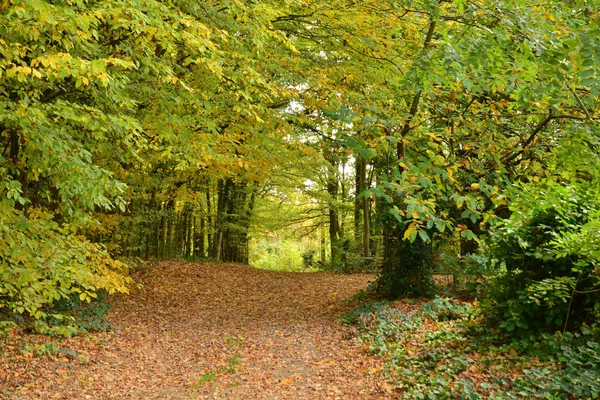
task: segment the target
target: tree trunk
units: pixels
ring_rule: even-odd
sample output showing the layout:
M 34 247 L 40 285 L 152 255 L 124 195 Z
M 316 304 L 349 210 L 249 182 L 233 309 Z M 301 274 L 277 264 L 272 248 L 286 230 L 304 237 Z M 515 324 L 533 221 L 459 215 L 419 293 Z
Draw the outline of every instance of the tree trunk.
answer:
M 193 215 L 192 224 L 192 253 L 191 255 L 195 261 L 197 259 L 198 247 L 197 217 L 196 215 Z
M 167 205 L 163 203 L 162 205 L 161 218 L 161 223 L 160 252 L 160 258 L 165 260 L 166 256 L 166 251 L 167 229 L 168 225 L 167 224 L 168 214 Z
M 479 246 L 478 242 L 474 240 L 469 240 L 461 236 L 460 239 L 460 253 L 463 257 L 469 254 L 475 254 Z M 465 224 L 469 230 L 471 230 L 474 234 L 478 236 L 482 233 L 478 223 L 474 223 L 470 220 L 466 221 L 465 220 Z
M 243 228 L 240 242 L 243 246 L 240 256 L 239 262 L 246 264 L 249 262 L 249 239 L 248 235 L 252 214 L 254 207 L 257 193 L 258 193 L 258 185 L 253 185 L 248 203 L 245 208 L 245 216 L 243 220 Z
M 255 196 L 258 188 L 256 186 L 250 187 L 244 182 L 235 182 L 231 179 L 226 179 L 218 182 L 218 196 L 214 237 L 209 248 L 209 252 L 210 256 L 220 261 L 243 263 L 248 263 L 248 232 L 251 214 L 254 207 Z
M 201 258 L 205 256 L 205 228 L 206 230 L 205 223 L 205 217 L 201 215 L 200 218 L 200 230 L 198 240 L 198 256 Z
M 190 248 L 190 215 L 188 205 L 185 205 L 183 213 L 184 216 L 182 233 L 183 237 L 183 253 L 185 258 L 189 258 Z
M 358 197 L 362 190 L 363 185 L 361 183 L 361 179 L 363 175 L 362 170 L 362 158 L 357 154 L 355 162 L 355 189 L 354 214 L 354 237 L 356 242 L 358 243 L 360 239 L 360 230 L 362 217 L 361 214 L 363 211 L 363 206 L 362 201 Z
M 370 253 L 370 217 L 369 202 L 369 198 L 365 196 L 361 199 L 362 201 L 363 228 L 363 247 L 363 257 L 369 257 Z M 366 161 L 361 158 L 360 161 L 361 166 L 360 171 L 361 172 L 360 179 L 360 190 L 361 192 L 367 189 L 366 184 Z
M 322 223 L 319 229 L 320 233 L 320 259 L 321 265 L 324 265 L 326 261 L 326 255 L 325 236 L 324 229 Z
M 175 255 L 178 258 L 182 257 L 181 256 L 181 247 L 182 241 L 181 234 L 182 218 L 183 220 L 182 212 L 177 212 L 176 210 L 175 214 L 177 215 L 176 220 L 174 234 L 175 241 L 174 245 Z
M 210 180 L 207 185 L 206 192 L 206 200 L 207 208 L 206 215 L 207 233 L 206 238 L 207 236 L 207 242 L 206 246 L 209 257 L 211 247 L 212 249 L 213 243 L 214 221 L 212 217 L 211 199 L 210 190 Z
M 167 222 L 167 259 L 171 259 L 173 255 L 173 227 L 174 201 L 170 199 L 166 208 L 167 212 L 166 216 Z
M 338 241 L 339 235 L 339 229 L 338 214 L 336 210 L 336 203 L 338 195 L 338 180 L 335 171 L 336 163 L 330 159 L 331 167 L 328 174 L 327 183 L 327 191 L 329 195 L 329 233 L 331 252 L 331 260 L 332 264 L 337 264 L 339 261 L 339 251 L 338 249 L 339 245 Z

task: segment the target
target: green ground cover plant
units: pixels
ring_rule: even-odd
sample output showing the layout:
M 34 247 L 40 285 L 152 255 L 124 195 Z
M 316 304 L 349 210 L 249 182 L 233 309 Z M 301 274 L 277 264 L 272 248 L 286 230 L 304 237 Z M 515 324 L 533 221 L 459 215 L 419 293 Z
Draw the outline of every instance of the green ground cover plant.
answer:
M 507 336 L 500 330 L 489 330 L 481 318 L 481 311 L 478 305 L 438 297 L 428 301 L 406 301 L 399 303 L 365 303 L 341 317 L 342 322 L 356 326 L 360 333 L 358 338 L 367 353 L 381 357 L 385 360 L 384 372 L 401 398 L 412 399 L 498 399 L 539 398 L 548 399 L 596 399 L 600 391 L 600 330 L 598 326 L 584 326 L 576 333 L 544 334 L 521 339 Z

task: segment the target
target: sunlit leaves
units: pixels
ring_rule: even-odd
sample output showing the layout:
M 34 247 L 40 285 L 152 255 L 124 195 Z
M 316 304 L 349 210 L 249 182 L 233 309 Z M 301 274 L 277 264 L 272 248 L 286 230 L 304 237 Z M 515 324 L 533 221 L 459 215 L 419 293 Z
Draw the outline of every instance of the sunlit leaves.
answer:
M 119 292 L 127 292 L 127 286 L 130 281 L 126 276 L 128 267 L 120 262 L 112 260 L 102 248 L 71 232 L 69 226 L 61 226 L 50 220 L 50 215 L 39 210 L 31 210 L 28 219 L 19 212 L 12 211 L 10 205 L 3 200 L 0 204 L 3 214 L 3 223 L 0 229 L 0 310 L 22 314 L 27 318 L 42 320 L 48 317 L 47 310 L 48 305 L 75 294 L 83 300 L 95 299 L 97 290 L 104 290 L 110 293 Z M 50 328 L 40 321 L 35 324 L 42 331 Z
M 143 162 L 141 151 L 148 147 L 149 139 L 154 140 L 153 146 L 176 145 L 177 162 L 185 161 L 180 155 L 186 144 L 170 143 L 172 138 L 200 130 L 198 120 L 182 120 L 181 115 L 200 110 L 191 84 L 211 77 L 208 96 L 203 99 L 216 111 L 203 117 L 208 122 L 233 104 L 238 108 L 228 119 L 241 121 L 242 110 L 250 110 L 259 86 L 268 86 L 255 70 L 244 66 L 236 76 L 242 57 L 223 69 L 224 58 L 219 46 L 229 41 L 226 30 L 213 31 L 197 18 L 185 14 L 173 7 L 152 1 L 116 2 L 65 4 L 32 0 L 5 3 L 0 21 L 1 38 L 0 83 L 3 87 L 0 111 L 0 130 L 4 147 L 0 176 L 2 192 L 6 197 L 1 228 L 2 250 L 10 251 L 1 257 L 2 281 L 11 291 L 3 303 L 18 313 L 28 313 L 36 318 L 42 318 L 41 308 L 84 287 L 81 295 L 87 299 L 96 290 L 124 290 L 123 271 L 102 250 L 75 235 L 92 220 L 91 213 L 100 209 L 125 208 L 121 196 L 125 186 L 114 179 L 114 172 L 124 177 L 121 167 Z M 198 157 L 210 153 L 210 144 L 193 138 L 200 145 L 191 164 L 196 168 L 218 158 L 218 151 L 212 150 L 213 157 Z M 220 97 L 218 92 L 224 69 L 228 69 L 229 80 L 238 84 Z M 221 153 L 233 152 L 236 167 L 251 169 L 239 156 L 244 152 L 230 146 Z M 163 113 L 140 113 L 141 108 L 156 111 L 156 98 L 167 99 Z M 43 258 L 48 249 L 55 247 L 58 258 Z M 35 275 L 40 271 L 51 271 L 62 279 Z M 212 166 L 225 165 L 226 173 L 236 173 L 229 163 L 216 163 Z M 167 131 L 155 122 L 157 118 L 170 124 Z M 260 121 L 261 109 L 248 113 Z M 237 126 L 243 142 L 243 123 Z M 178 117 L 170 121 L 163 117 L 168 114 Z M 186 69 L 197 74 L 186 77 Z M 249 102 L 240 108 L 241 98 Z M 210 133 L 224 134 L 221 128 Z

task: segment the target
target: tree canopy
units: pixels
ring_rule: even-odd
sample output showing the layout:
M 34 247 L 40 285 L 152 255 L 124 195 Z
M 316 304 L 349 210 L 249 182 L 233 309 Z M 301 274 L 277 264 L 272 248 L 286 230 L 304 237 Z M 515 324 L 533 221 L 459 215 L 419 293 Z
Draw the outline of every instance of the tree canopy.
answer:
M 453 0 L 367 1 L 236 1 L 204 2 L 135 0 L 123 2 L 12 0 L 3 3 L 0 19 L 0 140 L 3 146 L 0 158 L 0 309 L 35 320 L 43 331 L 54 303 L 77 295 L 82 302 L 96 296 L 97 291 L 127 292 L 127 271 L 133 259 L 203 258 L 248 263 L 250 240 L 266 230 L 287 229 L 289 236 L 310 236 L 320 264 L 342 269 L 367 265 L 382 266 L 377 290 L 390 297 L 428 292 L 439 246 L 460 242 L 461 257 L 476 252 L 496 223 L 514 214 L 526 191 L 561 193 L 560 187 L 582 188 L 598 194 L 600 15 L 594 1 L 551 1 L 542 5 L 524 1 Z M 590 275 L 597 257 L 589 254 Z M 590 239 L 578 226 L 572 233 Z M 596 215 L 580 223 L 595 224 Z

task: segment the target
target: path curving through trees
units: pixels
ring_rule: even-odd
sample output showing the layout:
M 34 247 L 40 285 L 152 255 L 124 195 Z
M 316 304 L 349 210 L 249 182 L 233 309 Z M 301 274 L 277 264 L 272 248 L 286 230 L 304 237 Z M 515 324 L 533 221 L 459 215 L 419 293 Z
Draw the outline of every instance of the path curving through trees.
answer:
M 59 345 L 78 353 L 55 358 L 35 357 L 13 359 L 9 372 L 0 377 L 0 388 L 9 399 L 347 399 L 381 399 L 392 398 L 381 378 L 377 361 L 366 356 L 355 341 L 347 338 L 346 329 L 335 320 L 345 305 L 344 300 L 366 286 L 369 276 L 322 273 L 295 273 L 260 270 L 247 266 L 166 262 L 137 274 L 136 282 L 144 285 L 130 295 L 116 297 L 109 319 L 116 328 L 115 333 L 99 333 L 68 339 Z

